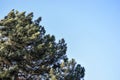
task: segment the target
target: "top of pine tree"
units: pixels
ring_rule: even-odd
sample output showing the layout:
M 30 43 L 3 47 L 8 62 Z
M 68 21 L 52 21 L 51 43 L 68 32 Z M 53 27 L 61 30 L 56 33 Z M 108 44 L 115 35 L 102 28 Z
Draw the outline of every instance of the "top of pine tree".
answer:
M 33 21 L 33 13 L 26 14 L 26 12 L 21 12 L 12 10 L 12 11 L 9 12 L 7 16 L 0 20 L 0 79 L 5 80 L 36 80 L 34 79 L 41 80 L 79 80 L 83 79 L 85 73 L 85 69 L 80 64 L 76 64 L 76 62 L 74 59 L 70 60 L 68 59 L 66 54 L 67 46 L 64 39 L 62 39 L 57 42 L 55 40 L 55 36 L 53 35 L 48 34 L 44 33 L 46 32 L 43 26 L 41 25 L 40 24 L 41 18 L 40 16 L 37 20 Z

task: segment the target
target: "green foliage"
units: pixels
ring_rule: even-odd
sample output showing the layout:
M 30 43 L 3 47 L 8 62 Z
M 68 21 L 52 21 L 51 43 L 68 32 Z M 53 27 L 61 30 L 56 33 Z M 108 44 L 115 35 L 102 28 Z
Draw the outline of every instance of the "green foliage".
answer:
M 30 80 L 38 79 L 39 80 L 43 79 L 46 80 L 80 80 L 84 77 L 85 69 L 78 64 L 77 65 L 74 59 L 70 60 L 69 61 L 66 55 L 67 45 L 64 39 L 62 39 L 57 42 L 55 41 L 55 37 L 54 35 L 46 34 L 44 33 L 46 32 L 43 26 L 40 25 L 41 17 L 34 21 L 32 21 L 33 17 L 33 13 L 26 14 L 26 12 L 20 12 L 12 10 L 8 14 L 5 18 L 0 21 L 0 79 L 5 80 L 17 80 L 18 78 L 22 78 Z

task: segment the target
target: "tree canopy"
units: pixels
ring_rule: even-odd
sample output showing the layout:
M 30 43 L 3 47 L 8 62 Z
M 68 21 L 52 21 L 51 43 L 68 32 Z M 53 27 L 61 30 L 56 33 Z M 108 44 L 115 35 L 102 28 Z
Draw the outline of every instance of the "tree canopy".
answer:
M 0 79 L 3 80 L 82 80 L 84 77 L 85 73 L 85 69 L 79 63 L 78 65 L 74 59 L 69 60 L 66 54 L 67 49 L 67 45 L 64 39 L 60 39 L 57 43 L 54 35 L 46 34 L 46 32 L 43 26 L 41 24 L 40 26 L 41 18 L 41 17 L 33 21 L 33 13 L 26 14 L 26 12 L 21 12 L 13 10 L 11 10 L 8 14 L 7 16 L 0 20 Z

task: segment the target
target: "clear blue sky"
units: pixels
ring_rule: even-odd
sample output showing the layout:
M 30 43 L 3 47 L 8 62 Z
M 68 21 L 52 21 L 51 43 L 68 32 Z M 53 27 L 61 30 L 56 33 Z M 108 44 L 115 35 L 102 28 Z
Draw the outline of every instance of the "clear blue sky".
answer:
M 34 12 L 34 18 L 36 18 L 40 16 L 42 16 L 42 25 L 45 26 L 47 33 L 53 34 L 55 35 L 57 39 L 64 38 L 68 44 L 68 49 L 67 53 L 69 58 L 75 58 L 78 63 L 85 67 L 86 71 L 85 80 L 120 80 L 120 1 L 118 0 L 0 0 L 0 18 L 3 18 L 10 10 L 15 9 L 21 11 Z

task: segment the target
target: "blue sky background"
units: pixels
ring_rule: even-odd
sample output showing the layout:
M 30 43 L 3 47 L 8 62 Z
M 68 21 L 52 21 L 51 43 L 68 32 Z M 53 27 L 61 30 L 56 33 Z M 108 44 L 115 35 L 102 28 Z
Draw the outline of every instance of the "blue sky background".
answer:
M 68 49 L 67 54 L 69 58 L 75 58 L 78 63 L 85 67 L 86 71 L 85 80 L 120 80 L 120 1 L 118 0 L 0 0 L 0 19 L 2 19 L 10 10 L 15 9 L 21 11 L 34 12 L 34 19 L 40 16 L 42 17 L 42 21 L 41 24 L 46 27 L 45 28 L 47 32 L 48 33 L 53 34 L 56 36 L 57 40 L 62 38 L 66 38 L 65 39 L 68 45 Z

